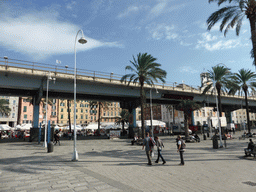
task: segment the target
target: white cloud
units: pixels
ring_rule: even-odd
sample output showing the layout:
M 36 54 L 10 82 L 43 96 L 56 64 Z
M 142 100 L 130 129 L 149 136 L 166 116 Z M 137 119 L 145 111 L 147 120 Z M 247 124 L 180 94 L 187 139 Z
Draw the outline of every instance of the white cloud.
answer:
M 199 72 L 190 66 L 183 66 L 181 67 L 180 68 L 180 72 L 191 73 L 197 73 Z
M 131 6 L 127 8 L 124 12 L 119 14 L 118 17 L 119 18 L 127 17 L 129 15 L 133 13 L 138 12 L 140 8 L 137 6 Z
M 208 32 L 201 34 L 201 39 L 197 41 L 196 49 L 200 49 L 203 48 L 209 51 L 221 50 L 225 49 L 229 49 L 238 47 L 242 47 L 247 46 L 247 43 L 241 43 L 241 41 L 239 38 L 235 39 L 228 39 L 228 40 L 221 38 L 223 40 L 217 40 L 220 39 L 216 36 L 213 36 Z
M 157 16 L 161 14 L 167 5 L 167 2 L 165 1 L 160 1 L 158 4 L 151 9 L 150 14 L 154 14 L 152 15 Z
M 58 14 L 54 13 L 52 14 L 48 12 L 34 12 L 32 13 L 25 13 L 18 17 L 2 17 L 0 20 L 0 26 L 2 26 L 0 29 L 0 41 L 1 45 L 9 49 L 28 55 L 34 59 L 39 60 L 49 57 L 53 55 L 61 54 L 74 53 L 74 48 L 75 38 L 77 33 L 80 27 L 67 22 L 58 21 Z M 86 45 L 77 44 L 77 51 L 84 51 L 95 48 L 104 46 L 111 47 L 115 46 L 119 47 L 123 46 L 115 42 L 102 42 L 85 36 L 88 42 Z
M 66 8 L 69 10 L 73 10 L 73 8 L 76 4 L 76 1 L 71 1 L 71 2 L 67 4 Z
M 157 24 L 157 25 L 153 23 L 153 24 L 147 26 L 146 28 L 149 32 L 150 33 L 152 38 L 157 40 L 166 39 L 170 40 L 175 39 L 178 37 L 178 34 L 174 32 L 175 28 L 174 25 L 172 25 L 170 26 L 163 23 L 161 24 Z

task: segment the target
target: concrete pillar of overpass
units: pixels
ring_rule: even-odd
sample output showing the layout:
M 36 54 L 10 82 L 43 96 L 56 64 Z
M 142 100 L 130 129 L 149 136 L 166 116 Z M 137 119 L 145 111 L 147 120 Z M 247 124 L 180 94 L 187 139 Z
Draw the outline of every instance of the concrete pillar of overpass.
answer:
M 38 98 L 38 95 L 33 97 L 33 117 L 32 128 L 30 130 L 30 136 L 29 141 L 31 142 L 35 140 L 38 140 L 39 126 L 39 103 L 41 102 L 36 102 Z
M 136 108 L 132 108 L 132 110 L 130 107 L 129 112 L 130 112 L 129 121 L 129 138 L 134 138 L 134 128 L 136 128 Z
M 191 116 L 191 123 L 194 127 L 195 124 L 194 119 L 194 111 L 192 111 Z

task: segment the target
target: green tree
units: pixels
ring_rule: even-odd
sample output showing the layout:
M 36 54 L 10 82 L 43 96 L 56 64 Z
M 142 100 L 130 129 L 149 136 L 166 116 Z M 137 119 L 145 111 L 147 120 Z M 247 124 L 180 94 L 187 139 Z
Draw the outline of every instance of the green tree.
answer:
M 108 109 L 108 107 L 110 104 L 109 102 L 103 101 L 97 101 L 93 100 L 89 102 L 89 105 L 92 111 L 93 109 L 96 115 L 97 111 L 96 109 L 98 108 L 98 133 L 100 133 L 100 129 L 101 113 L 101 109 Z
M 11 110 L 9 107 L 9 101 L 8 101 L 4 99 L 0 99 L 0 113 L 3 115 L 9 115 L 9 114 Z
M 167 74 L 165 70 L 160 69 L 161 64 L 157 63 L 156 62 L 157 59 L 150 55 L 151 54 L 143 53 L 144 54 L 139 53 L 136 59 L 133 55 L 133 60 L 129 62 L 133 65 L 131 66 L 129 65 L 124 69 L 129 70 L 134 73 L 124 75 L 121 79 L 120 81 L 126 83 L 127 77 L 128 79 L 128 86 L 131 82 L 134 83 L 134 84 L 138 82 L 140 87 L 140 98 L 141 112 L 142 132 L 142 138 L 146 137 L 145 136 L 144 109 L 145 98 L 144 85 L 145 83 L 149 85 L 154 85 L 154 82 L 158 82 L 158 80 L 165 82 L 166 74 Z
M 219 6 L 224 3 L 228 3 L 233 5 L 223 7 L 211 14 L 209 18 L 207 20 L 208 30 L 211 30 L 212 27 L 221 20 L 220 29 L 221 33 L 224 29 L 224 33 L 225 37 L 229 29 L 235 27 L 236 29 L 236 35 L 240 35 L 239 34 L 242 24 L 242 22 L 245 16 L 249 20 L 251 33 L 252 49 L 254 57 L 254 62 L 256 59 L 256 0 L 209 0 L 209 3 L 213 2 L 217 2 L 218 6 Z
M 116 122 L 115 120 L 116 124 L 120 125 L 121 123 L 122 125 L 122 132 L 124 136 L 124 127 L 125 123 L 128 123 L 129 121 L 129 115 L 130 115 L 128 110 L 124 109 L 122 109 L 120 113 L 120 116 L 116 117 Z
M 215 82 L 215 87 L 217 91 L 218 99 L 219 116 L 222 117 L 222 111 L 221 98 L 221 94 L 225 94 L 223 93 L 227 92 L 227 87 L 226 87 L 230 77 L 230 69 L 223 66 L 218 65 L 213 67 L 212 66 L 212 70 L 208 71 L 209 75 L 209 79 L 208 80 L 202 88 L 203 90 L 203 95 L 207 93 L 205 92 L 211 91 L 212 94 L 215 92 L 214 85 Z
M 184 119 L 185 135 L 185 139 L 188 140 L 189 138 L 189 129 L 188 118 L 191 116 L 192 112 L 193 111 L 198 109 L 201 108 L 201 105 L 198 104 L 191 100 L 181 100 L 181 102 L 175 107 L 179 110 L 184 112 Z
M 242 69 L 237 72 L 239 73 L 235 73 L 231 76 L 231 80 L 229 84 L 229 94 L 233 95 L 238 92 L 243 91 L 245 96 L 246 109 L 247 119 L 248 132 L 251 132 L 250 125 L 250 121 L 248 104 L 247 95 L 248 97 L 249 88 L 254 91 L 255 91 L 256 85 L 256 74 L 250 70 L 248 69 Z

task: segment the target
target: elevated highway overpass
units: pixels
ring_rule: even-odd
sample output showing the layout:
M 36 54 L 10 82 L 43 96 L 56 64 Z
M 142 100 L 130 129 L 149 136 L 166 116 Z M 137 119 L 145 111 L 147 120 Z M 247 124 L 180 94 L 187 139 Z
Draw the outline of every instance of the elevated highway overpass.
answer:
M 49 83 L 49 97 L 58 99 L 73 99 L 74 95 L 74 69 L 69 67 L 64 67 L 17 60 L 0 58 L 0 94 L 7 96 L 30 96 L 35 98 L 34 108 L 38 105 L 41 98 L 45 98 L 47 89 L 47 80 L 48 76 L 56 78 L 55 84 L 52 80 Z M 140 89 L 138 84 L 132 84 L 128 85 L 120 82 L 121 75 L 79 69 L 77 72 L 77 99 L 84 100 L 98 100 L 119 101 L 122 108 L 136 108 L 139 104 Z M 153 87 L 145 85 L 145 89 L 147 101 L 149 103 L 150 95 L 150 89 L 152 89 L 152 102 L 162 104 L 176 104 L 183 99 L 192 99 L 195 101 L 200 103 L 205 102 L 207 106 L 216 106 L 216 96 L 208 93 L 204 96 L 199 88 L 181 84 L 178 85 L 174 83 L 172 84 L 157 84 Z M 222 98 L 223 111 L 228 110 L 233 110 L 241 108 L 241 106 L 245 107 L 244 97 L 235 95 L 235 96 L 224 95 Z M 252 111 L 256 111 L 256 98 L 251 96 L 248 99 L 251 112 Z M 34 116 L 39 115 L 34 111 Z M 33 124 L 36 128 L 39 125 Z M 154 90 L 157 89 L 158 93 Z

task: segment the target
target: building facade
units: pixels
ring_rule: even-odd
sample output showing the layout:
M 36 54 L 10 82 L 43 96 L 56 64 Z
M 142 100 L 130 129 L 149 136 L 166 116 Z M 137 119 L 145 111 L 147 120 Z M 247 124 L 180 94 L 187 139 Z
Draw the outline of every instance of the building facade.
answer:
M 49 122 L 54 125 L 57 124 L 57 120 L 58 120 L 57 116 L 58 108 L 58 100 L 56 99 L 50 99 L 48 103 L 47 113 L 46 115 L 46 104 L 44 100 L 41 101 L 39 105 L 39 123 L 43 124 L 41 125 L 45 124 L 46 116 L 47 115 L 47 120 L 47 121 L 51 121 Z M 19 103 L 19 110 L 18 119 L 19 119 L 17 123 L 20 124 L 33 124 L 33 106 L 31 103 L 31 99 L 26 97 L 21 97 Z
M 9 114 L 10 115 L 5 115 L 0 113 L 0 124 L 7 124 L 12 127 L 15 127 L 17 125 L 18 111 L 18 103 L 19 99 L 20 98 L 16 97 L 0 96 L 0 99 L 3 99 L 8 101 L 9 102 L 9 106 L 8 106 L 11 110 Z

